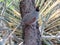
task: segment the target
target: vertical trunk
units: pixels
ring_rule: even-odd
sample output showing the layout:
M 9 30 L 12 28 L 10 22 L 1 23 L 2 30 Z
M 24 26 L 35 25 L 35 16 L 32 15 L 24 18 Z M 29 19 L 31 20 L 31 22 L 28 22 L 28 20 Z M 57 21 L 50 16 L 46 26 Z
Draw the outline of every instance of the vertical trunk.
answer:
M 39 26 L 37 22 L 36 23 L 29 25 L 25 25 L 27 24 L 23 25 L 22 29 L 23 27 L 22 31 L 23 29 L 23 35 L 24 41 L 23 45 L 41 45 L 40 38 Z M 22 20 L 23 18 L 26 14 L 31 13 L 34 9 L 35 11 L 35 0 L 22 0 L 20 3 L 20 9 Z M 27 19 L 29 18 L 27 17 L 26 17 Z M 37 16 L 38 16 L 38 15 L 37 14 Z

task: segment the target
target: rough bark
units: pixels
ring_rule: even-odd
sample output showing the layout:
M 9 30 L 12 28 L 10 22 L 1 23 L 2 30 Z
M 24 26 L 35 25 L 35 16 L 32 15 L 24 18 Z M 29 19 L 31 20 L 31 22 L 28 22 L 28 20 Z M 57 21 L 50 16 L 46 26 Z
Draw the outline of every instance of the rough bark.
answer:
M 24 42 L 23 45 L 41 45 L 41 42 L 40 42 L 40 32 L 39 32 L 39 25 L 38 25 L 38 22 L 35 23 L 30 25 L 26 25 L 26 24 L 25 25 L 22 25 L 22 30 L 23 30 L 23 39 L 24 39 Z M 35 8 L 35 0 L 23 0 L 20 2 L 20 12 L 21 12 L 21 17 L 22 17 L 22 20 L 25 15 L 30 13 L 37 8 Z M 26 17 L 28 19 L 28 17 Z M 38 15 L 37 15 L 38 16 Z M 23 24 L 23 23 L 22 24 Z

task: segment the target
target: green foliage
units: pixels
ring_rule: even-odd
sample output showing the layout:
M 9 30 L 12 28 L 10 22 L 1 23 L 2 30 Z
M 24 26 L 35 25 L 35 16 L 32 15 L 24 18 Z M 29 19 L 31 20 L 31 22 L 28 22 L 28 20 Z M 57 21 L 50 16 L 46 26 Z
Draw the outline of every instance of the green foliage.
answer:
M 39 22 L 40 26 L 42 26 L 42 29 L 41 30 L 42 32 L 41 32 L 42 37 L 44 35 L 46 34 L 47 36 L 50 35 L 52 37 L 47 39 L 47 40 L 46 39 L 43 39 L 44 37 L 42 39 L 44 44 L 43 45 L 53 45 L 53 42 L 51 41 L 53 39 L 53 36 L 55 36 L 58 35 L 59 30 L 60 31 L 60 7 L 59 8 L 60 4 L 59 4 L 60 2 L 59 0 L 37 0 L 35 2 L 36 3 L 36 6 L 39 6 L 40 12 L 39 12 L 39 19 L 38 19 L 38 22 Z M 19 11 L 19 0 L 0 0 L 0 14 L 2 14 L 3 17 L 4 17 L 4 20 L 3 20 L 7 24 L 9 25 L 8 28 L 10 28 L 11 29 L 14 30 L 15 28 L 21 22 L 21 15 L 20 15 L 20 11 Z M 16 29 L 17 31 L 16 31 L 17 33 L 14 34 L 18 34 L 21 38 L 22 30 L 21 30 L 21 25 L 20 28 L 18 28 Z M 60 40 L 56 39 L 57 41 L 56 43 Z M 3 14 L 2 11 L 4 11 Z M 3 10 L 4 7 L 4 10 Z M 55 34 L 55 35 L 52 34 Z M 21 31 L 19 32 L 19 31 Z M 55 32 L 57 32 L 55 33 Z M 46 33 L 44 34 L 44 33 Z M 49 34 L 47 35 L 47 34 Z M 57 26 L 58 26 L 58 27 Z M 19 34 L 20 34 L 20 35 Z M 46 43 L 46 44 L 45 44 Z

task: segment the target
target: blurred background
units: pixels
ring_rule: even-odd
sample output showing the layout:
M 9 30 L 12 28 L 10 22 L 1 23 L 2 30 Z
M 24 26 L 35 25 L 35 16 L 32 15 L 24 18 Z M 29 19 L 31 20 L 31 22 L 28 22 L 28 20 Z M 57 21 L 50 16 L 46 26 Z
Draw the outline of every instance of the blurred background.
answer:
M 19 7 L 20 3 L 21 0 L 0 0 L 0 45 L 22 45 L 23 41 L 22 37 L 22 33 L 21 20 L 21 16 Z M 60 0 L 35 0 L 36 7 L 37 6 L 39 6 L 39 17 L 38 21 L 39 25 L 39 29 L 41 33 L 42 37 L 42 45 L 60 45 Z

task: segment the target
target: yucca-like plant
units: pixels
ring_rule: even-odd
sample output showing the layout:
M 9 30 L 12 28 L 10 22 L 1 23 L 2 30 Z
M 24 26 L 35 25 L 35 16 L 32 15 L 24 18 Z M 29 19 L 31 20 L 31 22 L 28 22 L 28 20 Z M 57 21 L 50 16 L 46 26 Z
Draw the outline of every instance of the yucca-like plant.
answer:
M 2 23 L 2 27 L 0 24 L 0 31 L 1 29 L 0 33 L 1 31 L 1 37 L 0 37 L 2 41 L 1 40 L 1 45 L 10 44 L 8 45 L 13 45 L 17 44 L 17 45 L 23 40 L 19 38 L 21 38 L 21 36 L 20 36 L 22 32 L 20 28 L 20 19 L 21 21 L 19 10 L 19 1 L 17 0 L 12 0 L 14 1 L 10 0 L 0 0 L 0 23 L 1 25 Z M 3 26 L 4 26 L 4 27 L 3 28 Z M 16 31 L 16 32 L 15 33 L 15 31 Z M 17 35 L 17 36 L 16 37 L 16 35 Z M 13 40 L 12 41 L 12 39 L 13 39 Z M 15 43 L 16 42 L 18 43 Z
M 60 3 L 59 5 L 60 1 L 58 0 L 49 0 L 51 1 L 47 0 L 42 0 L 40 4 L 40 20 L 39 18 L 40 21 L 38 22 L 42 21 L 42 23 L 40 23 L 40 26 L 42 26 L 41 30 L 42 40 L 48 45 L 59 45 L 58 41 L 59 43 L 58 39 L 59 40 L 60 37 L 58 31 L 59 33 L 60 27 L 60 22 L 59 24 L 60 20 L 59 17 L 60 19 L 60 12 L 59 14 L 60 10 Z
M 55 45 L 55 44 L 57 45 L 60 44 L 60 39 L 59 39 L 60 37 L 59 34 L 60 34 L 60 0 L 35 0 L 36 6 L 39 6 L 40 13 L 39 13 L 39 19 L 38 19 L 40 26 L 41 29 L 40 29 L 40 32 L 41 32 L 42 42 L 44 42 L 45 44 L 42 44 L 42 45 Z M 20 11 L 19 11 L 19 0 L 0 0 L 0 20 L 2 21 L 0 23 L 2 23 L 3 25 L 2 28 L 0 28 L 0 30 L 2 30 L 2 31 L 0 31 L 1 32 L 1 39 L 2 41 L 1 41 L 1 44 L 3 41 L 4 45 L 6 44 L 10 44 L 10 45 L 19 45 L 20 44 L 21 45 L 21 44 L 23 40 L 19 38 L 21 38 L 22 29 L 21 28 L 20 22 L 21 22 L 21 15 L 20 15 Z M 4 29 L 3 26 L 5 27 Z M 5 28 L 7 28 L 5 29 Z M 18 35 L 16 36 L 16 35 Z M 18 42 L 16 43 L 16 42 Z M 1 26 L 1 25 L 0 25 Z M 8 34 L 8 35 L 7 35 Z M 2 39 L 3 39 L 3 40 Z M 20 39 L 20 40 L 19 40 Z M 2 44 L 1 45 L 2 45 Z

